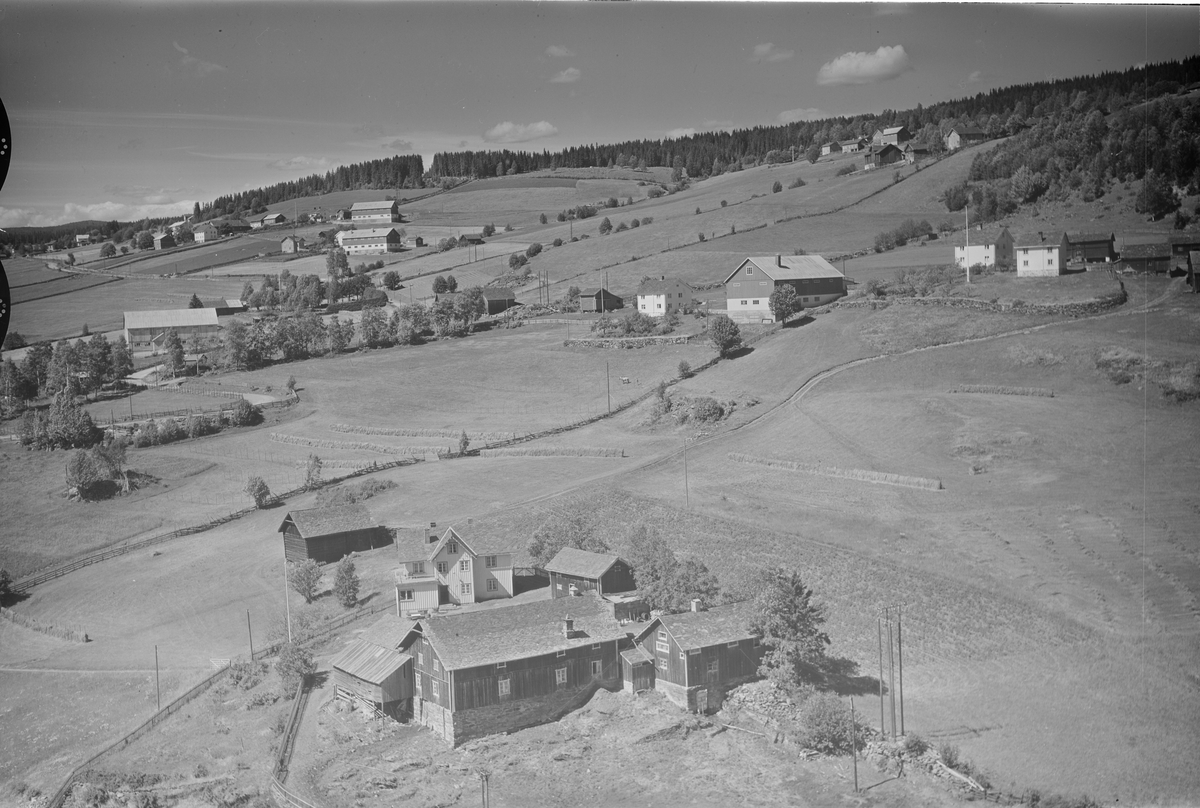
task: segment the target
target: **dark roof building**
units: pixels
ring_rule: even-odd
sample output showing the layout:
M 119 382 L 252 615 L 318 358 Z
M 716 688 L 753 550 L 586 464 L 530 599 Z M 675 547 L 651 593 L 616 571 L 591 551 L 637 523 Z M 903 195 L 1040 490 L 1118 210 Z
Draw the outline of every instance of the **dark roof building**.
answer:
M 1170 243 L 1141 244 L 1125 245 L 1120 254 L 1120 262 L 1127 268 L 1137 272 L 1143 272 L 1166 273 L 1170 271 L 1172 258 L 1172 247 Z
M 485 288 L 481 290 L 485 301 L 486 308 L 485 313 L 489 315 L 499 314 L 512 307 L 517 305 L 516 296 L 513 290 L 509 288 Z
M 947 150 L 952 151 L 962 147 L 986 141 L 988 136 L 982 129 L 972 124 L 958 124 L 953 127 L 945 137 L 945 145 Z
M 903 152 L 895 145 L 891 143 L 874 144 L 868 148 L 864 161 L 864 168 L 871 169 L 899 162 L 904 158 Z
M 1111 262 L 1116 260 L 1117 254 L 1115 250 L 1115 233 L 1079 233 L 1067 235 L 1068 247 L 1068 260 L 1080 263 L 1088 263 Z
M 635 637 L 635 643 L 654 660 L 654 688 L 685 709 L 701 712 L 718 709 L 728 689 L 757 676 L 763 652 L 758 639 L 749 628 L 754 613 L 751 602 L 736 603 L 705 610 L 694 600 L 692 612 L 656 617 Z
M 413 657 L 414 687 L 410 715 L 453 746 L 474 737 L 515 730 L 552 720 L 579 703 L 598 688 L 618 689 L 621 677 L 618 643 L 627 636 L 596 595 L 566 601 L 550 600 L 418 620 L 401 643 L 400 651 Z
M 285 559 L 292 562 L 301 562 L 310 558 L 323 563 L 334 562 L 353 552 L 361 552 L 390 544 L 391 540 L 387 530 L 377 525 L 364 505 L 352 504 L 290 511 L 278 529 L 284 536 Z
M 622 298 L 604 288 L 591 288 L 581 291 L 579 297 L 581 312 L 598 312 L 614 310 L 623 308 L 624 303 Z
M 551 594 L 553 598 L 564 598 L 586 591 L 593 591 L 602 596 L 615 593 L 628 592 L 636 588 L 631 564 L 615 555 L 601 554 L 564 546 L 546 565 L 545 569 L 550 575 Z
M 355 202 L 350 209 L 350 217 L 353 221 L 368 220 L 382 222 L 399 222 L 398 203 L 394 200 Z

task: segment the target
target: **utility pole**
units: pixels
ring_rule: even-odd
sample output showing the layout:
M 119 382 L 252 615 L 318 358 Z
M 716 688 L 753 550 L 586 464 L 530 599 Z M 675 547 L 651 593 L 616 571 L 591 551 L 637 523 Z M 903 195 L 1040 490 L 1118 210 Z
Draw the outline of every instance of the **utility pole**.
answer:
M 892 740 L 896 739 L 896 712 L 895 679 L 894 660 L 892 634 L 892 623 L 889 612 L 888 623 L 888 633 L 889 647 L 888 651 L 889 673 L 889 695 L 891 714 Z
M 250 612 L 251 611 L 247 610 L 247 625 L 249 637 L 250 655 L 250 659 L 252 662 L 254 657 L 253 640 L 252 631 L 250 617 Z
M 606 360 L 606 379 L 607 405 L 608 412 L 611 413 L 611 384 L 609 372 L 609 364 Z
M 156 685 L 156 693 L 157 709 L 161 711 L 161 694 L 159 672 L 158 646 L 155 645 L 155 663 Z
M 857 738 L 855 714 L 853 696 L 850 697 L 851 719 L 851 732 L 850 736 L 852 748 L 854 784 L 854 790 L 857 795 L 859 789 L 858 780 L 857 757 Z
M 882 619 L 877 616 L 877 630 L 879 645 L 879 680 L 880 716 L 880 733 L 881 737 L 885 737 L 884 698 L 883 659 L 882 634 Z
M 969 244 L 969 206 L 965 206 L 964 211 L 965 229 L 964 233 L 965 237 L 965 258 L 967 283 L 970 284 L 970 267 Z
M 904 713 L 903 700 L 903 671 L 902 638 L 901 634 L 902 624 L 902 606 L 897 606 L 897 644 L 899 675 L 899 694 L 900 716 L 900 732 L 901 736 L 905 735 Z
M 685 509 L 690 509 L 690 494 L 688 480 L 687 455 L 687 440 L 684 436 L 683 461 L 685 484 Z
M 286 620 L 287 624 L 288 639 L 289 645 L 292 641 L 292 636 L 290 614 L 290 601 L 288 595 L 288 580 L 287 571 L 288 573 L 286 554 L 285 556 L 284 577 L 283 577 L 285 601 Z

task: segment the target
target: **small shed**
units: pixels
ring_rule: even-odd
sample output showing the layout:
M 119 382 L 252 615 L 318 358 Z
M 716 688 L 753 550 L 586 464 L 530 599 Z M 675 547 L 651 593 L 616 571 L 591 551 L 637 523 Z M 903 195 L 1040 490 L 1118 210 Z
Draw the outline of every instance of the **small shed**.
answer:
M 1115 242 L 1115 233 L 1084 233 L 1068 234 L 1068 260 L 1077 263 L 1086 263 L 1111 262 L 1116 259 Z
M 486 314 L 491 315 L 501 313 L 512 307 L 517 305 L 516 296 L 512 289 L 506 288 L 497 288 L 493 289 L 482 289 L 482 293 L 486 306 Z
M 864 160 L 864 168 L 872 169 L 902 161 L 904 156 L 900 148 L 890 142 L 881 145 L 877 144 L 870 147 Z
M 153 236 L 154 250 L 160 250 L 172 248 L 176 246 L 175 238 L 169 233 L 161 233 Z
M 1127 268 L 1137 272 L 1164 274 L 1170 271 L 1172 255 L 1171 245 L 1167 243 L 1144 244 L 1126 245 L 1120 255 L 1121 263 Z
M 601 287 L 582 290 L 579 295 L 580 307 L 581 312 L 598 312 L 614 310 L 623 308 L 624 304 L 623 299 L 605 288 Z
M 614 593 L 631 591 L 636 588 L 631 565 L 616 555 L 602 554 L 564 546 L 546 565 L 545 569 L 549 573 L 552 598 L 558 598 L 581 594 L 588 590 L 594 590 L 602 596 Z
M 335 562 L 353 552 L 362 552 L 392 543 L 388 531 L 375 523 L 368 510 L 361 504 L 321 507 L 292 511 L 288 513 L 278 529 L 284 536 L 284 551 L 287 562 L 302 562 L 310 558 L 322 563 Z
M 395 718 L 409 711 L 408 706 L 413 694 L 412 655 L 360 639 L 352 642 L 330 661 L 337 698 L 364 705 Z
M 305 248 L 305 239 L 301 237 L 289 236 L 284 237 L 281 241 L 281 252 L 285 254 L 294 254 Z

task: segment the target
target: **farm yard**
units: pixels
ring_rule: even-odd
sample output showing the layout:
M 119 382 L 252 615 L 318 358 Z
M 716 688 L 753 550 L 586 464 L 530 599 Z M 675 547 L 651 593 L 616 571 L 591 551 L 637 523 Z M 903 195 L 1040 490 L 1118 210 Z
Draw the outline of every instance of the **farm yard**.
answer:
M 249 505 L 245 478 L 260 474 L 274 492 L 299 488 L 309 454 L 321 456 L 327 477 L 405 457 L 422 461 L 360 477 L 396 485 L 365 502 L 377 521 L 402 531 L 467 521 L 524 560 L 531 533 L 562 512 L 602 527 L 614 550 L 628 552 L 630 531 L 642 525 L 666 537 L 681 557 L 703 561 L 726 589 L 742 588 L 764 562 L 795 564 L 828 608 L 832 655 L 849 662 L 843 687 L 872 725 L 881 705 L 873 684 L 879 608 L 903 602 L 906 728 L 935 743 L 953 743 L 1001 789 L 1088 794 L 1109 804 L 1187 804 L 1200 799 L 1200 779 L 1178 761 L 1200 758 L 1197 632 L 1200 566 L 1188 480 L 1194 480 L 1200 416 L 1185 384 L 1200 338 L 1200 305 L 1170 280 L 1126 281 L 1130 302 L 1097 319 L 898 305 L 833 307 L 795 321 L 690 379 L 676 380 L 681 359 L 698 368 L 717 355 L 701 334 L 684 344 L 621 351 L 563 346 L 567 325 L 533 322 L 415 346 L 369 350 L 205 377 L 217 389 L 247 392 L 297 379 L 299 404 L 269 413 L 266 424 L 128 453 L 144 484 L 128 497 L 83 504 L 63 496 L 63 454 L 0 447 L 0 483 L 9 516 L 0 527 L 0 561 L 16 578 L 83 554 L 207 521 Z M 404 202 L 405 229 L 499 227 L 471 265 L 466 250 L 385 256 L 386 268 L 415 279 L 390 296 L 397 303 L 429 295 L 434 273 L 452 272 L 463 289 L 508 273 L 507 256 L 536 241 L 546 248 L 529 266 L 549 271 L 552 298 L 601 282 L 627 297 L 647 274 L 713 285 L 747 255 L 854 252 L 870 248 L 875 233 L 909 218 L 941 219 L 935 193 L 967 174 L 973 149 L 892 181 L 892 169 L 835 176 L 854 156 L 729 173 L 653 200 L 635 172 L 593 178 L 508 176 Z M 92 642 L 73 644 L 0 620 L 1 725 L 0 780 L 53 792 L 65 772 L 154 712 L 153 647 L 159 648 L 163 703 L 209 674 L 213 661 L 247 653 L 246 611 L 251 612 L 256 648 L 282 633 L 280 522 L 288 511 L 314 506 L 319 494 L 307 493 L 218 527 L 94 564 L 33 588 L 13 609 L 47 624 L 82 627 Z M 334 709 L 326 680 L 309 700 L 288 785 L 322 806 L 474 798 L 474 765 L 492 765 L 495 805 L 553 805 L 584 792 L 601 804 L 658 792 L 710 805 L 751 798 L 758 804 L 844 805 L 849 763 L 842 758 L 799 761 L 788 746 L 692 724 L 656 698 L 602 694 L 561 722 L 447 751 L 412 726 L 378 729 Z M 265 792 L 275 728 L 289 708 L 270 673 L 254 691 L 207 694 L 100 766 L 109 772 L 162 774 L 180 788 L 213 778 L 236 794 Z M 41 299 L 16 297 L 14 329 L 39 340 L 116 327 L 125 309 L 182 307 L 190 297 L 233 297 L 263 272 L 324 273 L 323 255 L 283 262 L 249 260 L 185 277 L 119 281 Z M 1032 280 L 993 273 L 936 293 L 1043 304 L 1092 300 L 1117 288 L 1106 272 Z M 950 243 L 937 241 L 846 261 L 854 280 L 894 281 L 898 269 L 948 264 Z M 366 606 L 385 606 L 394 595 L 395 546 L 357 556 Z M 947 793 L 914 775 L 868 793 L 881 805 L 949 804 Z M 11 262 L 18 293 L 79 282 L 31 262 Z M 135 410 L 216 406 L 222 399 L 151 391 L 134 396 Z M 636 202 L 570 224 L 552 221 L 562 208 L 631 194 Z M 451 457 L 464 430 L 472 450 L 508 436 L 557 431 L 491 456 Z M 317 625 L 345 613 L 329 592 L 294 611 Z M 699 397 L 712 397 L 724 414 L 714 422 L 682 417 Z M 317 648 L 325 662 L 367 623 L 357 623 Z M 602 237 L 596 227 L 650 215 L 654 222 Z M 652 391 L 663 380 L 678 407 L 667 412 Z M 173 271 L 165 255 L 136 265 L 154 273 Z M 724 307 L 723 288 L 698 293 L 712 310 Z M 687 759 L 667 781 L 652 782 L 666 761 Z M 772 195 L 770 183 L 798 178 L 807 184 Z M 93 404 L 101 421 L 125 403 Z M 578 428 L 561 429 L 629 405 L 618 414 Z M 243 710 L 243 700 L 262 693 L 267 706 Z M 903 477 L 938 482 L 938 487 L 894 484 Z M 380 768 L 397 787 L 371 785 Z

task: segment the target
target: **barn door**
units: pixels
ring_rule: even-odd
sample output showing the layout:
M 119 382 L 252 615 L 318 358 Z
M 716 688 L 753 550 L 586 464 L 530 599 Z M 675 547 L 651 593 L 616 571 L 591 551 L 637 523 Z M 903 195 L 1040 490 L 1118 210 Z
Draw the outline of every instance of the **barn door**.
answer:
M 653 689 L 655 680 L 655 669 L 653 665 L 649 663 L 642 663 L 632 667 L 633 681 L 633 689 L 635 693 L 645 690 Z
M 708 692 L 707 688 L 702 688 L 696 692 L 696 699 L 697 711 L 700 713 L 706 713 L 708 710 Z

